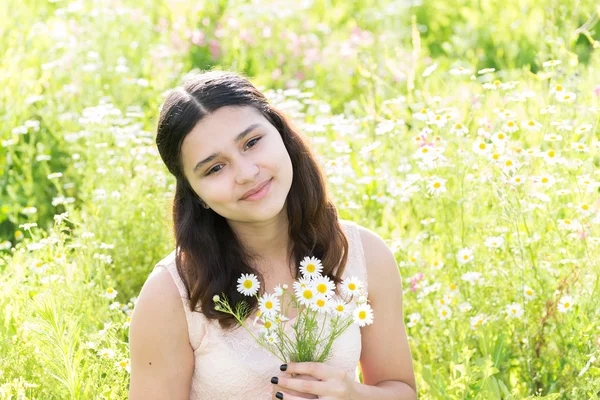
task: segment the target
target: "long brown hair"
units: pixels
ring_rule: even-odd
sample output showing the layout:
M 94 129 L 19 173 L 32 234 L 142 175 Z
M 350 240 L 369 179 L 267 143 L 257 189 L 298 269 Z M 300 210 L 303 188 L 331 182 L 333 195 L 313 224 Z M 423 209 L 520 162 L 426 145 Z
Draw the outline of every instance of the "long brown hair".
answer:
M 224 293 L 232 306 L 243 299 L 250 307 L 250 314 L 258 307 L 258 300 L 254 297 L 247 297 L 237 292 L 237 281 L 242 273 L 251 273 L 256 275 L 261 283 L 261 294 L 265 288 L 263 277 L 253 266 L 253 261 L 225 219 L 213 210 L 203 208 L 199 197 L 192 189 L 183 173 L 181 147 L 184 138 L 200 120 L 223 106 L 251 106 L 258 110 L 278 131 L 289 154 L 293 169 L 293 181 L 287 198 L 286 209 L 289 225 L 289 234 L 292 244 L 289 259 L 296 263 L 295 279 L 299 278 L 299 262 L 306 256 L 318 257 L 323 263 L 323 274 L 332 279 L 336 285 L 340 283 L 348 257 L 348 242 L 340 225 L 336 208 L 328 198 L 324 179 L 315 158 L 304 139 L 295 131 L 283 113 L 269 104 L 265 96 L 251 84 L 247 78 L 237 73 L 213 70 L 196 75 L 169 93 L 162 106 L 158 122 L 156 142 L 159 153 L 168 170 L 176 179 L 176 188 L 173 206 L 173 215 L 177 270 L 185 285 L 191 311 L 197 311 L 198 302 L 202 312 L 207 318 L 218 320 L 222 328 L 230 328 L 238 324 L 233 316 L 216 310 L 212 299 L 214 295 Z

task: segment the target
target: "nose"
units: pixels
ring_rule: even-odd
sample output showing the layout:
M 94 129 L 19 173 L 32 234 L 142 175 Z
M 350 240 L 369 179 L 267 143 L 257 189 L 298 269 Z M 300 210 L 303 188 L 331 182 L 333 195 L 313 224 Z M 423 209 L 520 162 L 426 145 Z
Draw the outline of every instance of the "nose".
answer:
M 249 182 L 253 182 L 258 174 L 259 170 L 258 166 L 250 159 L 246 159 L 242 157 L 237 163 L 236 178 L 236 182 L 241 185 L 247 184 Z

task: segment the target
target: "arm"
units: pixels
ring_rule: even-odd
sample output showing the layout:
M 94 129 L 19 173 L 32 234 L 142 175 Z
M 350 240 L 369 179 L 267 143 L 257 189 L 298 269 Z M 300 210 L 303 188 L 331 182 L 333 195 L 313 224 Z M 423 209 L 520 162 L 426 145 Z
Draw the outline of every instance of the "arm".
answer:
M 417 392 L 411 354 L 404 323 L 402 307 L 402 283 L 395 257 L 383 239 L 375 233 L 363 227 L 359 227 L 360 235 L 364 250 L 367 267 L 368 289 L 370 304 L 374 313 L 374 323 L 361 328 L 362 340 L 362 349 L 360 361 L 364 384 L 356 381 L 355 388 L 358 395 L 357 399 L 417 399 Z
M 169 272 L 163 268 L 157 268 L 149 277 L 142 289 L 134 310 L 130 324 L 129 343 L 131 358 L 131 372 L 129 394 L 129 400 L 175 399 L 180 400 L 188 400 L 194 366 L 194 355 L 189 340 L 186 317 L 178 290 Z

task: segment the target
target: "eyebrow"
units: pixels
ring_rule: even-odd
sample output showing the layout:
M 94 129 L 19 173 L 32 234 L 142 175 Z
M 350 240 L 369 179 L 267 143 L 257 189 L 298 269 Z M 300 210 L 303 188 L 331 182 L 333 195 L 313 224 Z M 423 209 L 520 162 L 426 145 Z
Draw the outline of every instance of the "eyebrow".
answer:
M 249 126 L 235 137 L 234 142 L 238 143 L 240 141 L 246 136 L 258 127 L 262 126 L 258 122 Z M 212 154 L 203 160 L 197 163 L 193 170 L 194 173 L 204 165 L 208 163 L 216 158 L 222 154 L 218 152 Z

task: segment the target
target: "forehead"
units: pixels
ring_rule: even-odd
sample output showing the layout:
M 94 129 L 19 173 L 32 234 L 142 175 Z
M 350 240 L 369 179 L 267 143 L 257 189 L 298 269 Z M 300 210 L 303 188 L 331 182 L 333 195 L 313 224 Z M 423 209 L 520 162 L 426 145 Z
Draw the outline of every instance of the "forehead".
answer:
M 253 107 L 249 106 L 239 107 L 226 106 L 220 108 L 204 117 L 201 121 L 199 121 L 185 138 L 182 143 L 181 150 L 185 169 L 192 168 L 199 159 L 207 157 L 214 152 L 217 152 L 230 146 L 235 146 L 234 138 L 251 124 L 260 123 L 264 125 L 270 125 L 261 113 Z

